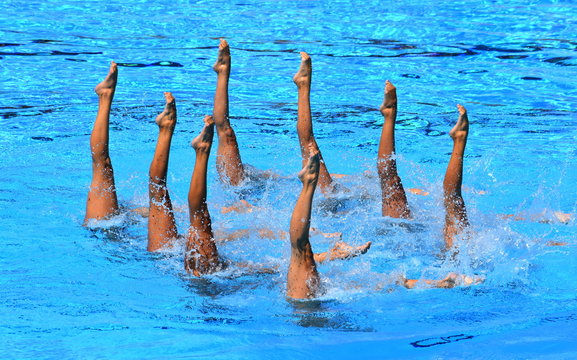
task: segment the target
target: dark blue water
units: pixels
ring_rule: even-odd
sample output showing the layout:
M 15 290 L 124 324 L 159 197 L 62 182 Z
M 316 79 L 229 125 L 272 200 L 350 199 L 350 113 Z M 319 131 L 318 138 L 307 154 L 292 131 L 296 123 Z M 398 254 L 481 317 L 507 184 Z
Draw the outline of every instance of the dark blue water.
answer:
M 479 1 L 388 3 L 373 1 L 173 1 L 138 2 L 8 1 L 0 3 L 0 241 L 0 358 L 268 358 L 506 358 L 577 358 L 574 333 L 577 325 L 577 300 L 575 220 L 559 222 L 554 212 L 577 212 L 576 139 L 577 6 L 569 1 Z M 291 80 L 299 65 L 299 50 L 311 54 L 314 68 L 312 99 L 315 133 L 330 172 L 350 175 L 341 180 L 353 194 L 338 213 L 327 211 L 327 200 L 317 193 L 312 225 L 326 232 L 340 231 L 351 245 L 373 240 L 373 248 L 361 258 L 319 266 L 327 293 L 314 302 L 290 302 L 284 296 L 289 247 L 284 239 L 262 240 L 255 236 L 219 245 L 220 253 L 233 264 L 225 271 L 200 279 L 190 279 L 183 270 L 181 247 L 158 254 L 146 253 L 146 220 L 128 211 L 109 222 L 107 231 L 91 231 L 81 226 L 91 172 L 88 140 L 98 105 L 92 88 L 103 78 L 112 59 L 121 65 L 112 117 L 110 147 L 120 202 L 129 209 L 147 204 L 147 175 L 157 133 L 153 119 L 163 106 L 162 91 L 173 91 L 178 103 L 179 121 L 173 141 L 168 181 L 175 208 L 185 210 L 187 189 L 194 161 L 189 142 L 201 128 L 202 115 L 211 113 L 215 79 L 212 69 L 220 36 L 230 41 L 233 60 L 230 91 L 231 121 L 238 135 L 243 161 L 262 169 L 270 169 L 288 178 L 264 183 L 251 199 L 259 208 L 249 214 L 222 214 L 219 209 L 239 199 L 235 192 L 220 185 L 211 158 L 208 201 L 216 230 L 232 230 L 263 227 L 285 232 L 300 185 L 295 176 L 301 165 L 296 132 L 296 89 Z M 472 125 L 465 161 L 464 195 L 474 235 L 453 261 L 441 259 L 443 215 L 441 183 L 452 146 L 447 133 L 457 117 L 457 102 L 468 108 Z M 408 195 L 415 218 L 407 224 L 381 218 L 375 161 L 382 119 L 378 111 L 386 78 L 397 86 L 399 99 L 397 143 L 399 173 L 406 187 L 426 189 L 430 196 Z M 407 290 L 393 284 L 398 277 L 440 278 L 452 271 L 486 277 L 484 284 L 468 288 Z M 316 252 L 328 249 L 335 240 L 316 236 L 311 241 Z M 251 272 L 237 263 L 277 269 L 269 274 Z M 188 216 L 184 210 L 176 213 L 180 232 L 185 233 Z M 519 214 L 527 220 L 502 219 L 502 214 Z M 560 247 L 545 246 L 551 241 L 568 243 Z

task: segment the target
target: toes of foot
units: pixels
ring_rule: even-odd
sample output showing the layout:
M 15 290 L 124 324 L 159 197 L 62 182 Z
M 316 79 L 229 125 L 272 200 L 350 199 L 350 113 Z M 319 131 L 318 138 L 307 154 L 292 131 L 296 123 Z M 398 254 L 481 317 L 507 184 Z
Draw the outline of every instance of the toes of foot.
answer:
M 206 125 L 210 125 L 214 124 L 214 120 L 212 116 L 208 115 L 206 115 L 203 120 Z

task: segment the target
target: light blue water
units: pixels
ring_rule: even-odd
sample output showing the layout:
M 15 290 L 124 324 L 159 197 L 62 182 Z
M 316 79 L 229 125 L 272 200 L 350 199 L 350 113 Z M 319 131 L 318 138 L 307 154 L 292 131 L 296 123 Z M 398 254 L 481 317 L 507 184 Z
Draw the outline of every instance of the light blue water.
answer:
M 0 240 L 0 358 L 261 358 L 274 359 L 297 358 L 576 358 L 577 297 L 575 220 L 568 223 L 502 220 L 499 214 L 539 215 L 554 221 L 553 211 L 576 213 L 577 61 L 577 6 L 570 1 L 421 1 L 384 3 L 377 1 L 133 1 L 7 1 L 0 3 Z M 314 69 L 312 97 L 315 133 L 330 172 L 350 175 L 342 181 L 354 192 L 343 213 L 323 210 L 324 198 L 317 193 L 312 225 L 327 232 L 340 231 L 351 245 L 373 240 L 373 248 L 361 258 L 319 266 L 327 293 L 316 302 L 288 302 L 284 295 L 289 249 L 287 241 L 252 238 L 219 245 L 220 253 L 229 260 L 279 269 L 272 274 L 254 274 L 236 266 L 202 279 L 190 279 L 183 270 L 181 249 L 159 254 L 146 253 L 146 220 L 127 213 L 114 220 L 108 232 L 91 232 L 81 226 L 91 173 L 88 140 L 97 107 L 93 87 L 105 76 L 110 59 L 128 66 L 121 66 L 111 125 L 111 151 L 120 202 L 129 208 L 147 205 L 147 175 L 157 133 L 153 119 L 163 106 L 162 91 L 172 91 L 178 100 L 179 121 L 172 148 L 168 182 L 175 207 L 183 209 L 194 158 L 188 143 L 200 129 L 202 115 L 211 112 L 215 78 L 212 69 L 219 37 L 228 38 L 234 56 L 230 90 L 231 116 L 245 162 L 290 178 L 264 184 L 252 199 L 260 209 L 248 215 L 221 214 L 220 207 L 233 203 L 238 196 L 218 183 L 214 166 L 209 169 L 209 201 L 215 229 L 262 227 L 285 231 L 300 186 L 295 176 L 301 164 L 296 133 L 296 91 L 291 79 L 299 64 L 299 50 L 312 54 Z M 465 162 L 464 196 L 475 235 L 454 261 L 439 260 L 443 217 L 441 182 L 452 146 L 447 133 L 457 116 L 456 102 L 468 107 L 472 125 Z M 398 87 L 399 115 L 397 130 L 398 167 L 405 186 L 424 188 L 431 196 L 408 195 L 415 219 L 406 225 L 380 217 L 375 160 L 382 119 L 377 110 L 386 78 Z M 406 290 L 391 284 L 397 276 L 438 278 L 450 271 L 486 276 L 485 284 L 470 288 Z M 326 250 L 333 242 L 316 236 L 311 242 L 316 251 Z M 187 213 L 178 212 L 179 231 L 185 232 Z M 568 247 L 547 247 L 547 241 L 568 242 Z

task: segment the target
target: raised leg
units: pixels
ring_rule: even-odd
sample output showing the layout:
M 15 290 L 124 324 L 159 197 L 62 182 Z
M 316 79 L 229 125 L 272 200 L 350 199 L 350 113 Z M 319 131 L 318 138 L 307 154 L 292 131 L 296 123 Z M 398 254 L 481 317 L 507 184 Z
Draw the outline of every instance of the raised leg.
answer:
M 164 92 L 166 103 L 165 108 L 163 112 L 157 116 L 156 121 L 159 128 L 159 133 L 156 148 L 149 172 L 149 206 L 148 229 L 148 251 L 155 251 L 163 247 L 169 242 L 177 237 L 177 230 L 170 198 L 167 186 L 167 173 L 171 141 L 177 119 L 175 100 L 170 92 Z
M 446 172 L 443 184 L 444 196 L 444 203 L 446 214 L 444 232 L 445 244 L 447 249 L 453 246 L 456 235 L 469 225 L 464 201 L 462 197 L 461 187 L 462 185 L 463 160 L 468 134 L 469 123 L 466 109 L 462 105 L 457 105 L 459 112 L 459 119 L 449 134 L 453 140 L 453 149 L 449 163 Z
M 297 130 L 301 151 L 303 166 L 307 164 L 309 160 L 309 144 L 313 146 L 315 151 L 319 153 L 320 163 L 320 170 L 318 182 L 321 191 L 326 192 L 332 190 L 333 179 L 327 169 L 319 148 L 314 137 L 313 131 L 311 110 L 310 101 L 310 95 L 312 76 L 312 61 L 309 55 L 305 52 L 301 52 L 301 63 L 298 72 L 294 75 L 293 80 L 297 87 L 298 91 L 298 109 Z
M 214 119 L 207 115 L 204 119 L 204 127 L 199 135 L 193 140 L 191 144 L 196 153 L 196 160 L 190 184 L 188 199 L 190 215 L 190 227 L 187 240 L 185 259 L 185 269 L 196 276 L 200 276 L 215 271 L 218 267 L 220 263 L 217 248 L 215 244 L 211 224 L 211 220 L 206 201 L 207 193 L 207 168 L 214 132 Z
M 88 196 L 86 208 L 85 223 L 90 219 L 101 219 L 106 218 L 114 214 L 118 211 L 118 204 L 115 187 L 113 170 L 109 154 L 109 116 L 117 82 L 118 71 L 117 66 L 114 62 L 111 62 L 109 72 L 105 79 L 95 87 L 95 91 L 99 98 L 98 110 L 92 133 L 90 139 L 90 143 L 92 158 L 92 179 Z
M 405 192 L 400 177 L 398 176 L 395 155 L 395 140 L 394 133 L 397 114 L 397 102 L 396 89 L 390 81 L 386 80 L 385 89 L 384 101 L 380 108 L 380 112 L 384 116 L 384 120 L 379 146 L 377 164 L 382 194 L 382 215 L 397 218 L 410 218 L 411 214 L 409 209 Z
M 302 299 L 314 297 L 318 291 L 320 286 L 320 278 L 317 271 L 313 253 L 309 239 L 310 222 L 313 198 L 317 183 L 319 179 L 320 159 L 320 154 L 311 143 L 310 150 L 310 155 L 309 159 L 299 174 L 299 179 L 303 182 L 303 187 L 292 214 L 289 233 L 291 245 L 291 254 L 290 263 L 287 280 L 287 296 L 294 298 Z
M 217 170 L 221 180 L 232 185 L 238 185 L 244 178 L 244 170 L 235 133 L 230 124 L 229 119 L 228 85 L 231 67 L 231 62 L 230 49 L 227 41 L 221 38 L 219 47 L 218 58 L 213 68 L 217 75 L 217 83 L 214 101 L 213 117 L 215 122 L 218 136 L 217 160 Z

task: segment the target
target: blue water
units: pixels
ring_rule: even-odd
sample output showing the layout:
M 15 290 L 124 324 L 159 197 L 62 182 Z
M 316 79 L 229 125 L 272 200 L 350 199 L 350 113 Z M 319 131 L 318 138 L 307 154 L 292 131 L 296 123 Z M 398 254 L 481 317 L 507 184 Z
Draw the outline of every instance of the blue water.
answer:
M 300 1 L 35 1 L 9 0 L 0 3 L 0 240 L 0 357 L 65 359 L 254 358 L 418 358 L 431 359 L 490 358 L 577 359 L 577 261 L 575 219 L 566 224 L 556 221 L 553 212 L 576 213 L 577 67 L 577 5 L 570 1 L 414 1 L 410 2 Z M 93 232 L 81 226 L 91 171 L 88 141 L 97 106 L 93 88 L 106 74 L 110 59 L 121 64 L 111 124 L 111 152 L 119 199 L 127 209 L 147 205 L 147 174 L 157 134 L 154 118 L 163 106 L 162 91 L 172 91 L 177 99 L 179 120 L 173 141 L 168 181 L 175 208 L 186 209 L 186 196 L 194 159 L 189 142 L 201 128 L 202 115 L 211 113 L 215 79 L 211 69 L 220 36 L 229 40 L 233 57 L 230 92 L 231 121 L 238 135 L 243 161 L 261 169 L 271 169 L 287 179 L 246 185 L 258 209 L 249 214 L 221 214 L 220 208 L 234 203 L 240 195 L 218 183 L 213 155 L 209 172 L 209 206 L 217 231 L 264 227 L 285 231 L 300 187 L 295 176 L 301 165 L 296 132 L 296 91 L 291 79 L 299 65 L 299 50 L 312 55 L 314 69 L 312 99 L 315 133 L 330 172 L 350 175 L 341 180 L 353 193 L 336 211 L 317 193 L 312 225 L 326 232 L 340 231 L 351 245 L 373 240 L 373 246 L 364 257 L 319 266 L 326 293 L 316 301 L 290 302 L 284 296 L 289 250 L 287 241 L 254 237 L 219 245 L 219 252 L 232 264 L 226 271 L 193 280 L 183 271 L 181 247 L 158 254 L 146 253 L 146 220 L 128 211 L 104 224 L 109 230 Z M 457 117 L 456 102 L 468 107 L 472 126 L 465 160 L 464 195 L 474 235 L 453 261 L 440 258 L 443 218 L 441 183 L 452 145 L 447 133 Z M 382 119 L 378 111 L 386 78 L 398 87 L 399 105 L 397 132 L 398 170 L 405 186 L 429 190 L 430 196 L 408 195 L 414 219 L 408 223 L 381 218 L 375 160 Z M 407 290 L 393 284 L 398 277 L 440 278 L 452 271 L 486 277 L 484 284 L 468 288 Z M 315 251 L 325 251 L 335 241 L 318 236 L 311 239 Z M 276 269 L 272 274 L 254 273 L 236 263 Z M 185 233 L 188 215 L 177 211 L 179 231 Z M 502 219 L 502 214 L 519 214 L 530 220 Z M 546 247 L 549 241 L 566 242 L 568 246 Z

